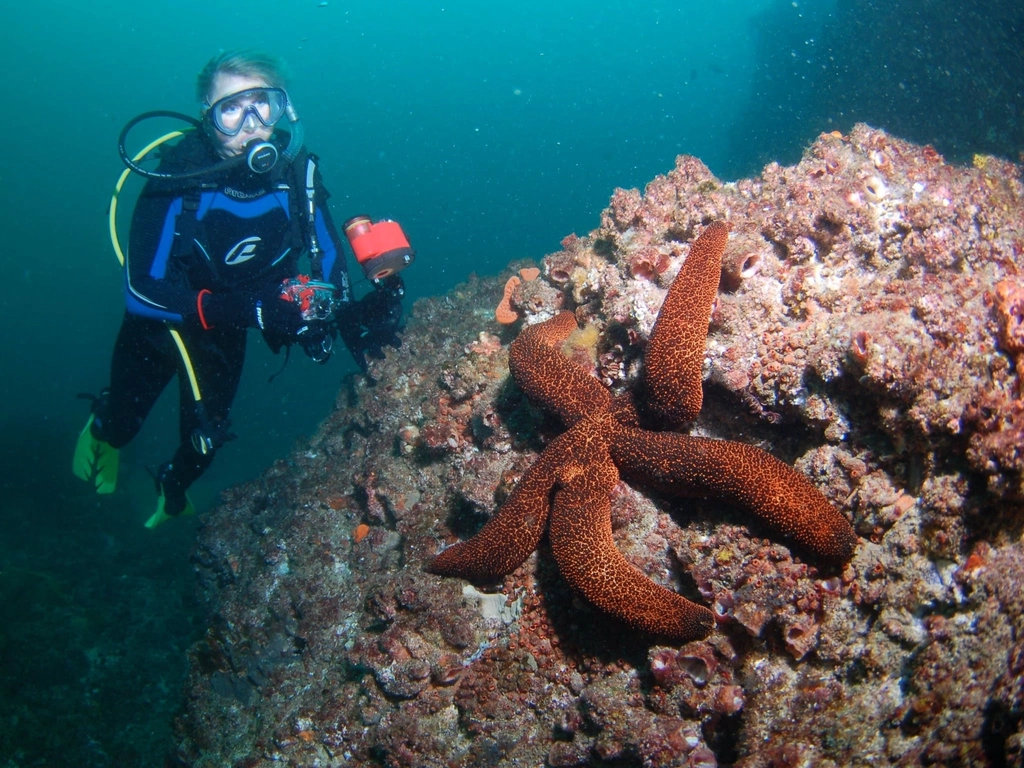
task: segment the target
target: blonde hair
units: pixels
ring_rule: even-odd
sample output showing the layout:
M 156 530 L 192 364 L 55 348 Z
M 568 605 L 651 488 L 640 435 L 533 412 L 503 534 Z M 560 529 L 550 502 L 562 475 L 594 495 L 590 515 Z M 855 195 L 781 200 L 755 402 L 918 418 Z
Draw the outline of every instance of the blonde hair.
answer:
M 258 78 L 264 80 L 269 87 L 286 88 L 287 78 L 284 64 L 278 57 L 264 52 L 248 49 L 239 49 L 222 52 L 210 59 L 197 76 L 196 85 L 197 100 L 209 107 L 207 100 L 219 75 L 224 74 Z

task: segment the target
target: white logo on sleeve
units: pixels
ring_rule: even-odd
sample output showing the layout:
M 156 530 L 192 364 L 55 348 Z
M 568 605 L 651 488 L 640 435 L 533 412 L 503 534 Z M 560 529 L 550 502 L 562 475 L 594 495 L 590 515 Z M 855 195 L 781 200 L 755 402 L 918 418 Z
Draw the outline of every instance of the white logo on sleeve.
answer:
M 224 260 L 225 264 L 230 266 L 239 264 L 249 260 L 256 255 L 257 245 L 262 240 L 257 236 L 250 236 L 235 244 L 229 251 Z

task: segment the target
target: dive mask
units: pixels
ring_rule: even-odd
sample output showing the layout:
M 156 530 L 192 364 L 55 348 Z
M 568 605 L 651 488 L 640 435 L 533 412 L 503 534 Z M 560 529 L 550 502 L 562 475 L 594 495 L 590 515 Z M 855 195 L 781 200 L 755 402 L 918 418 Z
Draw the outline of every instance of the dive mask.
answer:
M 246 125 L 250 131 L 256 127 L 257 121 L 266 127 L 272 127 L 282 118 L 288 106 L 288 97 L 284 89 L 272 87 L 249 88 L 232 94 L 215 101 L 208 109 L 208 116 L 215 129 L 228 136 L 236 136 Z

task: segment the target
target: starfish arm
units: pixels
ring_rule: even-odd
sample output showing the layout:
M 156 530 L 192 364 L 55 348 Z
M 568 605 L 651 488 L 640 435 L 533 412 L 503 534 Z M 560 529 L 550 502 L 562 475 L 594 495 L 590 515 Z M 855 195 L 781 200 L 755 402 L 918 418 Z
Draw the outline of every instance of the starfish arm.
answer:
M 717 293 L 721 272 L 721 261 L 728 237 L 729 225 L 722 222 L 714 222 L 708 226 L 694 243 L 684 263 L 666 296 L 651 334 L 645 354 L 644 384 L 647 392 L 647 411 L 655 422 L 663 424 L 663 428 L 674 429 L 693 421 L 699 413 L 702 405 L 702 368 L 712 307 Z
M 435 574 L 461 577 L 476 583 L 494 582 L 517 568 L 536 548 L 548 522 L 550 503 L 549 497 L 555 481 L 550 462 L 544 462 L 543 457 L 526 471 L 506 501 L 475 536 L 445 549 L 429 564 L 429 570 Z
M 611 394 L 581 366 L 562 355 L 557 347 L 578 327 L 574 314 L 565 310 L 549 320 L 525 328 L 509 347 L 509 367 L 515 382 L 532 400 L 558 415 L 569 427 L 590 414 L 607 410 L 611 405 Z
M 588 445 L 578 444 L 572 460 L 559 468 L 563 484 L 555 494 L 549 530 L 552 553 L 565 579 L 579 594 L 599 608 L 637 629 L 683 641 L 705 638 L 712 630 L 715 622 L 710 610 L 654 583 L 625 559 L 615 546 L 612 535 L 610 494 L 619 479 L 618 471 L 601 441 L 595 440 Z
M 578 428 L 567 432 L 552 441 L 520 479 L 515 488 L 495 514 L 474 537 L 445 549 L 430 563 L 428 570 L 436 574 L 461 577 L 476 583 L 493 582 L 517 569 L 536 548 L 547 527 L 549 517 L 552 492 L 558 481 L 558 467 L 569 459 L 572 443 L 580 432 Z
M 846 562 L 852 557 L 857 538 L 848 520 L 799 472 L 758 448 L 737 442 L 708 439 L 672 433 L 657 433 L 616 425 L 617 439 L 611 444 L 612 458 L 625 477 L 675 494 L 718 498 L 743 507 L 811 553 L 825 559 Z

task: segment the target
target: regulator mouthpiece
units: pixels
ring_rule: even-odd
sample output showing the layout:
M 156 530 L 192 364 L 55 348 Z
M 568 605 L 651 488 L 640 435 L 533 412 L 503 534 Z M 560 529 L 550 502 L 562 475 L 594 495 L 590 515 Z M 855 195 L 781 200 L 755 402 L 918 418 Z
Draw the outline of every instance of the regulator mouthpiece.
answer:
M 245 149 L 247 166 L 254 172 L 261 174 L 269 172 L 273 168 L 277 162 L 279 155 L 277 148 L 271 142 L 261 141 L 257 140 L 248 144 Z

